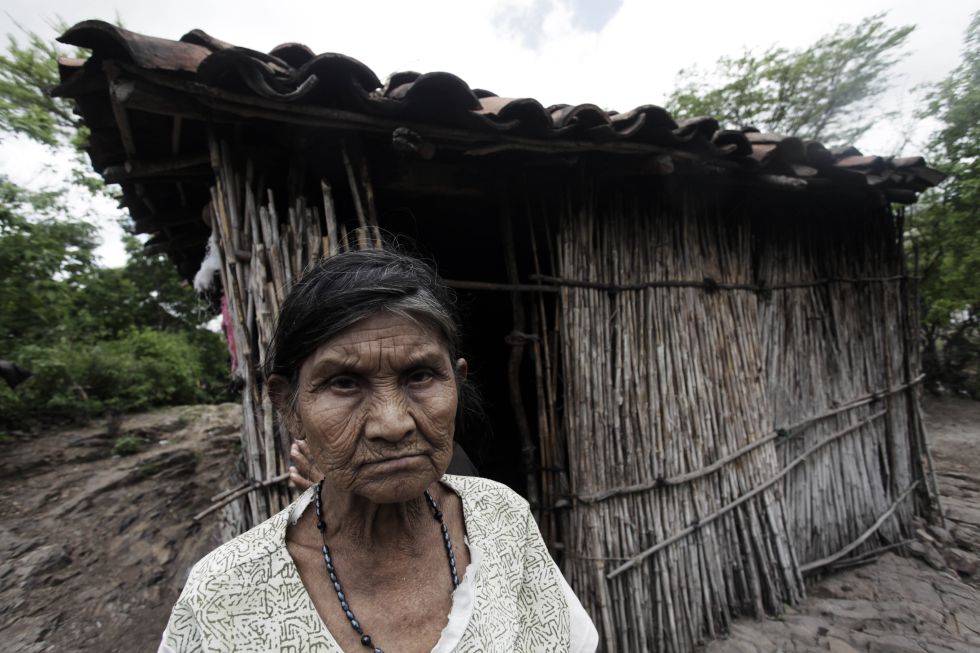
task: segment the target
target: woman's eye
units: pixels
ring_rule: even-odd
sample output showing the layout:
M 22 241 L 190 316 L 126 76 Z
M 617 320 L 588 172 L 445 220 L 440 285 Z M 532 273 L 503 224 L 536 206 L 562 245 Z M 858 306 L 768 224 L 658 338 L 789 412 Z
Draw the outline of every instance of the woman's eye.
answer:
M 347 376 L 338 376 L 330 379 L 327 386 L 332 389 L 344 391 L 356 389 L 357 383 L 353 377 Z
M 422 384 L 431 380 L 434 376 L 431 370 L 426 369 L 414 370 L 409 374 L 408 379 L 409 383 L 414 384 Z

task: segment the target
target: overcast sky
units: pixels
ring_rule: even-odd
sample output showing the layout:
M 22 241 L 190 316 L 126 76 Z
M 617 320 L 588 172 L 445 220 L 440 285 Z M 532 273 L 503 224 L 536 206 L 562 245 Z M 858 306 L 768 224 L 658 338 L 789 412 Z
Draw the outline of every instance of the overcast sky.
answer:
M 887 12 L 891 25 L 915 24 L 909 44 L 910 55 L 895 68 L 899 78 L 883 102 L 904 112 L 904 118 L 877 126 L 856 144 L 866 153 L 893 154 L 911 128 L 915 136 L 906 153 L 919 148 L 929 128 L 914 125 L 912 88 L 944 77 L 958 62 L 963 32 L 975 7 L 967 0 L 825 0 L 811 2 L 706 0 L 682 2 L 646 0 L 399 0 L 328 0 L 274 3 L 242 0 L 233 3 L 178 0 L 151 2 L 92 0 L 5 0 L 0 25 L 5 33 L 17 33 L 15 22 L 44 35 L 56 36 L 50 25 L 59 17 L 70 24 L 93 17 L 113 21 L 117 15 L 130 30 L 175 39 L 195 27 L 234 44 L 265 51 L 283 42 L 302 42 L 317 52 L 341 52 L 363 61 L 383 79 L 396 70 L 451 71 L 476 88 L 484 88 L 507 97 L 535 97 L 544 104 L 589 102 L 621 111 L 646 103 L 662 104 L 674 85 L 677 70 L 696 64 L 708 67 L 722 55 L 737 55 L 743 48 L 764 49 L 772 45 L 803 47 L 843 23 L 854 23 L 874 13 Z M 40 147 L 10 139 L 0 145 L 0 172 L 22 184 L 37 187 L 53 182 L 58 173 L 44 173 L 44 165 L 57 165 Z M 100 252 L 106 265 L 119 265 L 124 259 L 117 229 L 111 229 L 112 219 L 103 219 L 105 244 Z M 95 212 L 112 215 L 111 207 L 98 205 Z

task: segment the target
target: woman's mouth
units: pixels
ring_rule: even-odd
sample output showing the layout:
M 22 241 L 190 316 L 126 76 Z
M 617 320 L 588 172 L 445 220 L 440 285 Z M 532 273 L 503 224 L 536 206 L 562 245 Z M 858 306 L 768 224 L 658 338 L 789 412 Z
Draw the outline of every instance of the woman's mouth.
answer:
M 428 461 L 428 456 L 421 454 L 413 453 L 411 454 L 401 454 L 370 461 L 362 464 L 362 468 L 372 473 L 390 473 L 418 467 Z

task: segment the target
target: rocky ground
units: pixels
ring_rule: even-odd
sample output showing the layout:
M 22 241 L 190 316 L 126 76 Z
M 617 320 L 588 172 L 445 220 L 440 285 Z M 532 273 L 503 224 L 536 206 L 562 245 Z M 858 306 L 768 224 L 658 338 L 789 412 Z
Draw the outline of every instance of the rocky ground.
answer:
M 221 523 L 215 514 L 194 525 L 190 517 L 208 505 L 211 496 L 235 484 L 226 476 L 236 457 L 240 410 L 236 405 L 176 408 L 127 418 L 116 424 L 98 422 L 84 428 L 69 428 L 0 440 L 0 651 L 153 651 L 190 565 L 220 541 Z M 921 526 L 909 557 L 888 554 L 875 563 L 830 576 L 810 587 L 808 600 L 779 619 L 736 622 L 730 637 L 710 643 L 705 652 L 831 651 L 841 653 L 859 651 L 901 653 L 980 651 L 980 574 L 976 569 L 980 544 L 980 402 L 929 399 L 924 405 L 948 521 L 946 530 Z
M 194 525 L 191 516 L 210 504 L 210 497 L 230 484 L 223 476 L 234 465 L 241 419 L 239 405 L 181 407 L 127 418 L 111 427 L 106 422 L 7 439 L 0 444 L 0 650 L 27 653 L 38 651 L 154 651 L 189 566 L 219 542 L 220 521 L 215 517 Z
M 809 588 L 807 600 L 778 619 L 738 621 L 728 638 L 714 641 L 704 649 L 706 653 L 816 652 L 851 653 L 961 653 L 980 651 L 980 520 L 980 403 L 965 400 L 928 398 L 923 405 L 947 521 L 945 530 L 920 524 L 914 542 L 908 546 L 908 558 L 888 553 L 875 563 L 826 577 Z

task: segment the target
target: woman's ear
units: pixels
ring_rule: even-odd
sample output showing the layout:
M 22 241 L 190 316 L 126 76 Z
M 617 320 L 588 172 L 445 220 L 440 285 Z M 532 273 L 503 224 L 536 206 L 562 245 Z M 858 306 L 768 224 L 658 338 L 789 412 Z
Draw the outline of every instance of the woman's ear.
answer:
M 289 381 L 284 375 L 274 374 L 268 378 L 268 393 L 274 408 L 285 425 L 293 439 L 301 440 L 304 436 L 295 428 L 295 416 L 292 399 L 293 390 Z
M 459 358 L 456 362 L 455 366 L 456 374 L 458 380 L 462 381 L 466 379 L 468 374 L 468 365 L 467 361 L 463 358 Z

